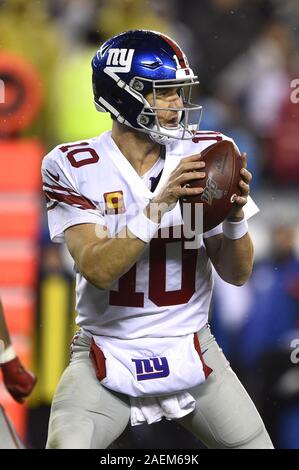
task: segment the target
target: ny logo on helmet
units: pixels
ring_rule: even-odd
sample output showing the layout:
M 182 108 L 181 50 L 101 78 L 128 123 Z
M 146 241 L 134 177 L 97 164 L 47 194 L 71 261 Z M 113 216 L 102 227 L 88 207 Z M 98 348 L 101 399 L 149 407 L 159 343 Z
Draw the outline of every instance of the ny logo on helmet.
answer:
M 135 50 L 133 49 L 125 49 L 113 48 L 108 50 L 108 56 L 106 64 L 110 71 L 115 72 L 119 72 L 126 73 L 130 71 L 133 57 Z

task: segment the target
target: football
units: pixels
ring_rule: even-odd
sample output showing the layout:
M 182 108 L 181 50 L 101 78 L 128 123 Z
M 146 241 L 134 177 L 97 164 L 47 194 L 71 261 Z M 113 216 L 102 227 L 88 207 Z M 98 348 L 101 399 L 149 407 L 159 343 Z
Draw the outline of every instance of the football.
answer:
M 189 187 L 204 187 L 203 193 L 195 196 L 188 196 L 181 199 L 181 207 L 184 220 L 185 221 L 186 214 L 191 213 L 191 220 L 192 230 L 198 228 L 194 227 L 195 219 L 194 212 L 196 203 L 203 203 L 203 232 L 208 231 L 220 224 L 228 215 L 232 208 L 235 196 L 241 194 L 241 190 L 238 184 L 241 178 L 240 173 L 242 166 L 242 160 L 240 152 L 232 142 L 228 141 L 220 141 L 208 147 L 201 152 L 201 159 L 205 161 L 206 165 L 204 170 L 206 174 L 205 179 L 189 181 Z M 191 212 L 184 209 L 185 203 L 191 203 Z

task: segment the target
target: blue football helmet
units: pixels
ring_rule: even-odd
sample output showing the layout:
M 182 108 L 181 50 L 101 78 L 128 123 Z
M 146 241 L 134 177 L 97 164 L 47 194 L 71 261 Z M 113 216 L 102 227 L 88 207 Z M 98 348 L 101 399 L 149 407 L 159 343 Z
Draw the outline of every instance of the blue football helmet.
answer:
M 186 56 L 178 45 L 166 35 L 158 32 L 147 30 L 131 30 L 115 36 L 107 40 L 96 53 L 92 60 L 94 101 L 97 110 L 101 112 L 109 112 L 119 122 L 139 131 L 147 133 L 157 142 L 164 143 L 173 139 L 192 139 L 196 130 L 198 129 L 201 116 L 202 107 L 191 103 L 191 94 L 194 86 L 198 86 L 199 82 L 189 65 Z M 184 106 L 179 108 L 157 108 L 156 103 L 156 90 L 162 88 L 172 88 L 177 87 Z M 162 127 L 159 122 L 157 112 L 166 109 L 178 112 L 179 119 L 176 127 Z M 146 98 L 147 93 L 153 93 L 153 105 L 150 105 Z M 192 121 L 191 113 L 195 113 L 196 122 Z

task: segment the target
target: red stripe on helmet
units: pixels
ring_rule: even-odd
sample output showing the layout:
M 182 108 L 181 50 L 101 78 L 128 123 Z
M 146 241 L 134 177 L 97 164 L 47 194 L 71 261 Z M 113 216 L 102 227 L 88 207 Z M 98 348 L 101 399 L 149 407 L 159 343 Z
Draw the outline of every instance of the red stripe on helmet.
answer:
M 188 66 L 186 63 L 184 55 L 182 51 L 178 45 L 172 40 L 168 37 L 162 34 L 160 36 L 171 46 L 173 50 L 179 61 L 181 68 L 188 68 Z

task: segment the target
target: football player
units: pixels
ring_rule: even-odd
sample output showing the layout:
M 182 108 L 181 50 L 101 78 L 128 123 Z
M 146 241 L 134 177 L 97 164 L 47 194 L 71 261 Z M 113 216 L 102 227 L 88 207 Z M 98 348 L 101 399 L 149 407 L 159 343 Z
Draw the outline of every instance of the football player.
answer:
M 4 315 L 2 303 L 0 299 L 0 368 L 2 372 L 4 384 L 7 390 L 14 399 L 19 403 L 24 403 L 25 399 L 32 391 L 37 381 L 36 377 L 23 366 L 14 349 L 13 348 Z
M 192 91 L 199 83 L 180 47 L 166 35 L 153 31 L 135 30 L 122 33 L 106 41 L 92 59 L 94 100 L 97 111 L 110 113 L 113 120 L 113 130 L 84 141 L 59 145 L 45 157 L 42 167 L 43 185 L 47 201 L 49 227 L 52 241 L 65 242 L 75 262 L 77 323 L 80 328 L 73 340 L 71 360 L 60 381 L 52 403 L 47 448 L 106 448 L 121 434 L 130 419 L 132 425 L 156 422 L 164 417 L 175 420 L 194 434 L 209 448 L 273 448 L 272 444 L 259 413 L 215 341 L 208 324 L 208 314 L 213 285 L 212 264 L 224 281 L 240 286 L 250 277 L 253 261 L 253 249 L 246 219 L 255 212 L 254 204 L 248 195 L 251 175 L 244 166 L 240 173 L 241 195 L 235 199 L 232 211 L 223 223 L 206 233 L 196 233 L 192 246 L 188 245 L 179 200 L 185 196 L 201 194 L 202 189 L 187 186 L 191 180 L 205 178 L 204 162 L 200 161 L 200 152 L 212 144 L 227 138 L 219 132 L 198 130 L 202 107 L 191 102 Z
M 4 384 L 7 390 L 14 399 L 19 403 L 24 403 L 26 397 L 30 395 L 37 381 L 36 377 L 23 366 L 13 348 L 5 319 L 2 305 L 0 300 L 0 368 L 2 372 Z M 4 409 L 0 404 L 0 449 L 24 448 L 24 446 L 16 432 L 13 424 L 6 414 Z

